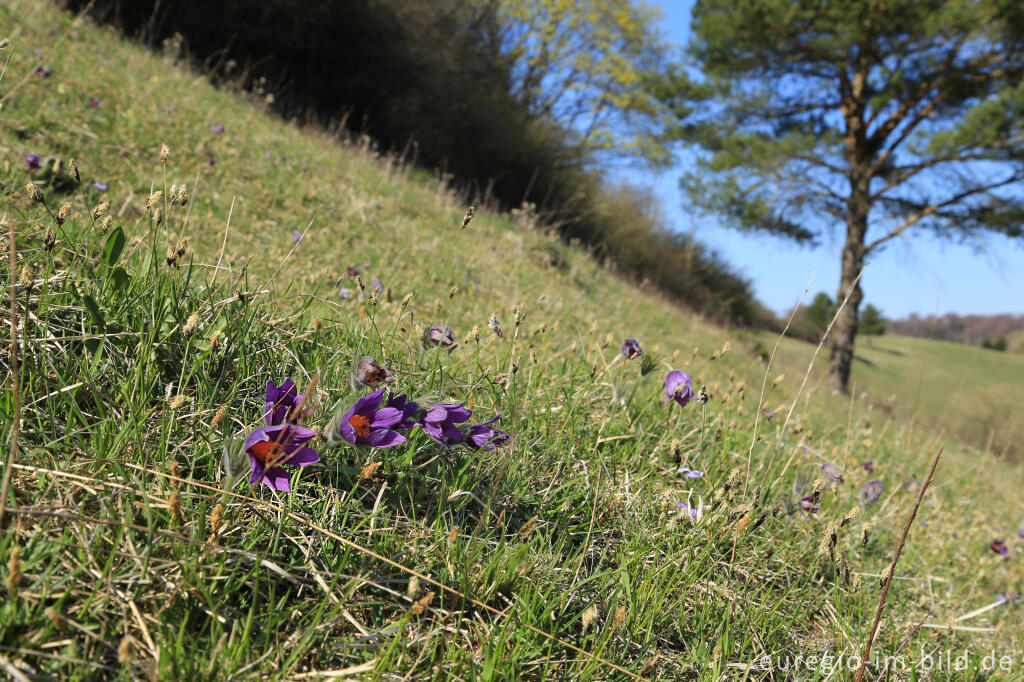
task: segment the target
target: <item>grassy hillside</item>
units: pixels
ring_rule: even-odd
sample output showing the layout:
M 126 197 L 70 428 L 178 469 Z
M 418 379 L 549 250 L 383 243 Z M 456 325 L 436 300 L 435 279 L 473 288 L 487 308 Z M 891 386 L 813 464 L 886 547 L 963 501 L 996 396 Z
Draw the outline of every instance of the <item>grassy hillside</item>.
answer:
M 38 1 L 16 0 L 0 6 L 10 59 L 0 81 L 1 219 L 16 231 L 18 263 L 0 265 L 0 276 L 13 278 L 18 345 L 3 347 L 0 433 L 16 450 L 0 544 L 4 597 L 0 610 L 0 664 L 8 674 L 83 679 L 323 679 L 342 676 L 389 679 L 816 679 L 805 657 L 858 653 L 868 636 L 886 571 L 936 450 L 946 448 L 898 565 L 874 651 L 879 659 L 969 653 L 970 679 L 983 679 L 993 650 L 1021 670 L 1019 613 L 1004 592 L 1021 591 L 1019 467 L 958 446 L 947 434 L 910 425 L 858 396 L 851 400 L 800 387 L 807 366 L 796 351 L 768 368 L 756 341 L 713 327 L 614 277 L 580 249 L 563 245 L 530 220 L 480 210 L 463 230 L 464 203 L 430 175 L 376 155 L 371 146 L 279 121 L 261 110 L 264 96 L 217 91 L 195 72 Z M 389 388 L 427 403 L 465 401 L 476 423 L 497 416 L 511 440 L 490 451 L 437 445 L 421 427 L 404 432 L 407 442 L 386 450 L 339 445 L 332 431 L 348 408 L 370 391 L 354 379 L 362 355 L 373 355 L 395 374 Z M 264 423 L 265 384 L 289 378 L 309 397 L 300 412 L 320 462 L 291 469 L 291 493 L 249 483 L 249 462 L 239 441 Z M 662 405 L 663 379 L 675 367 L 712 394 L 708 404 Z M 460 342 L 450 349 L 422 343 L 434 324 L 450 325 Z M 645 355 L 628 361 L 618 348 L 625 337 L 638 337 Z M 82 180 L 67 172 L 74 157 Z
M 923 428 L 1001 456 L 1017 460 L 1024 456 L 1024 414 L 1018 407 L 1024 403 L 1024 356 L 948 342 L 893 335 L 859 338 L 851 384 L 854 392 L 866 403 L 891 412 L 901 421 L 920 423 Z M 781 346 L 782 354 L 778 362 L 796 367 L 806 366 L 815 346 L 787 338 Z M 824 376 L 816 374 L 810 388 L 824 390 Z M 768 334 L 760 334 L 761 343 L 773 342 Z

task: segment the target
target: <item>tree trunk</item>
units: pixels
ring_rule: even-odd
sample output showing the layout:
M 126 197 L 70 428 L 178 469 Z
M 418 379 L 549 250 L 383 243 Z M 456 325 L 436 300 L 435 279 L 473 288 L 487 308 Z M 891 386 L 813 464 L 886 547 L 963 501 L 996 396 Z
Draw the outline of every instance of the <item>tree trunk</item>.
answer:
M 870 203 L 865 192 L 855 191 L 850 200 L 847 222 L 847 236 L 842 253 L 842 264 L 840 285 L 836 297 L 836 305 L 841 308 L 832 331 L 831 354 L 829 369 L 829 381 L 832 387 L 843 392 L 848 392 L 848 383 L 854 356 L 854 346 L 858 323 L 858 312 L 863 296 L 859 281 L 859 277 L 863 269 L 865 252 L 865 240 Z M 849 298 L 844 307 L 843 303 L 849 293 Z

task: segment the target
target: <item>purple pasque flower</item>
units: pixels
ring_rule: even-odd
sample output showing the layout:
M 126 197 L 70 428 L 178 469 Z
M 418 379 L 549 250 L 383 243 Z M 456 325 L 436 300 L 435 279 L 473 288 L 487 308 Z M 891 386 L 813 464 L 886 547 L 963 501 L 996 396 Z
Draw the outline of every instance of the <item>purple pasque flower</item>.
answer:
M 862 468 L 868 473 L 874 473 L 874 460 L 868 460 L 862 463 Z
M 1020 528 L 1017 532 L 1018 537 L 1023 538 L 1024 538 L 1024 528 Z
M 281 465 L 304 466 L 319 461 L 319 454 L 314 450 L 303 445 L 315 436 L 315 432 L 310 429 L 295 425 L 281 424 L 256 429 L 245 441 L 244 448 L 249 457 L 252 469 L 249 481 L 251 486 L 261 482 L 279 491 L 290 491 L 290 483 L 289 474 Z
M 293 244 L 298 244 L 303 241 L 304 235 L 300 232 L 294 232 L 292 238 Z
M 395 379 L 394 375 L 387 369 L 376 361 L 376 359 L 370 356 L 363 356 L 356 365 L 355 380 L 360 384 L 375 390 L 382 384 L 393 383 Z
M 32 172 L 37 171 L 41 168 L 40 157 L 36 154 L 30 154 L 26 156 L 25 163 L 26 170 Z
M 343 299 L 347 299 L 350 297 L 350 293 L 346 287 L 340 287 L 339 292 L 340 297 Z
M 346 269 L 346 274 L 350 277 L 356 277 L 360 275 L 359 271 L 356 267 L 352 266 L 348 266 Z
M 217 161 L 214 157 L 209 157 L 208 162 L 208 166 L 212 167 L 216 165 Z
M 621 350 L 622 354 L 628 359 L 633 359 L 642 355 L 643 351 L 637 339 L 633 338 L 628 338 L 622 343 Z
M 222 123 L 218 123 L 211 126 L 210 129 L 213 133 L 218 134 L 223 134 L 226 129 L 225 125 Z
M 377 293 L 378 295 L 383 293 L 384 289 L 383 285 L 381 281 L 378 277 L 373 277 L 371 280 L 371 292 Z
M 95 97 L 88 97 L 88 107 L 93 109 L 101 107 L 101 101 Z
M 878 479 L 867 482 L 862 488 L 858 496 L 861 504 L 875 503 L 879 500 L 884 490 L 884 485 Z
M 44 66 L 38 66 L 34 71 L 34 73 L 37 77 L 44 78 L 44 79 L 50 77 L 51 73 L 50 69 Z
M 501 430 L 489 426 L 499 421 L 500 415 L 486 421 L 468 427 L 465 432 L 465 444 L 473 450 L 490 451 L 506 443 L 510 438 L 509 434 Z
M 418 416 L 419 410 L 419 405 L 409 399 L 405 393 L 390 396 L 386 402 L 386 407 L 398 409 L 401 414 L 401 418 L 399 424 L 395 427 L 396 429 L 407 430 L 420 425 L 421 421 Z
M 844 482 L 843 474 L 839 470 L 839 469 L 830 463 L 826 462 L 820 464 L 820 470 L 825 478 L 835 483 L 840 484 Z
M 674 400 L 681 406 L 685 406 L 694 396 L 690 378 L 687 374 L 678 370 L 671 370 L 666 377 L 664 385 L 664 390 L 663 403 L 667 405 L 670 400 Z
M 299 406 L 303 403 L 304 395 L 297 393 L 297 387 L 294 381 L 288 378 L 279 387 L 271 379 L 266 382 L 265 407 L 265 419 L 268 426 L 279 425 L 289 421 L 294 424 L 298 422 L 308 414 L 308 410 L 299 413 Z
M 432 404 L 423 416 L 420 426 L 433 440 L 446 447 L 463 440 L 464 434 L 455 425 L 465 422 L 472 416 L 471 410 L 464 407 L 465 403 L 457 404 Z
M 104 192 L 108 190 L 108 185 L 105 183 L 99 181 L 95 181 L 92 185 L 96 190 L 100 192 Z
M 1009 549 L 1004 540 L 997 539 L 993 540 L 990 546 L 992 551 L 1004 557 L 1009 557 Z
M 395 429 L 403 428 L 403 410 L 385 404 L 384 399 L 385 389 L 380 389 L 361 398 L 333 424 L 330 437 L 338 436 L 351 445 L 378 448 L 389 448 L 405 442 L 406 438 Z
M 424 336 L 424 343 L 428 346 L 439 346 L 445 348 L 452 348 L 457 345 L 457 341 L 451 328 L 437 323 L 427 330 Z
M 682 474 L 687 478 L 695 479 L 700 478 L 704 476 L 704 472 L 695 469 L 691 469 L 687 467 L 680 467 L 676 472 Z

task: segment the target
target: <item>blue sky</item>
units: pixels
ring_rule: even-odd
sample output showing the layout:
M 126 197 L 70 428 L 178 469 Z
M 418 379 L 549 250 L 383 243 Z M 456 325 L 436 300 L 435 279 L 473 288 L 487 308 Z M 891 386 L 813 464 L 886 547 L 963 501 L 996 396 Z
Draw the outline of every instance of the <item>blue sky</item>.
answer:
M 895 240 L 869 263 L 861 282 L 867 301 L 881 308 L 887 317 L 898 318 L 913 313 L 925 315 L 933 313 L 987 314 L 1006 313 L 1024 314 L 1024 240 L 991 237 L 982 249 L 939 240 L 910 230 L 907 239 Z M 840 234 L 825 237 L 818 248 L 806 248 L 770 236 L 741 233 L 722 226 L 711 216 L 695 215 L 677 186 L 681 168 L 663 172 L 631 171 L 625 174 L 628 180 L 653 189 L 661 201 L 662 213 L 675 229 L 693 234 L 702 242 L 720 252 L 742 274 L 753 282 L 757 297 L 776 312 L 792 308 L 812 278 L 811 295 L 823 290 L 834 296 L 838 286 Z M 681 45 L 687 41 L 691 0 L 662 1 L 663 29 L 671 42 Z

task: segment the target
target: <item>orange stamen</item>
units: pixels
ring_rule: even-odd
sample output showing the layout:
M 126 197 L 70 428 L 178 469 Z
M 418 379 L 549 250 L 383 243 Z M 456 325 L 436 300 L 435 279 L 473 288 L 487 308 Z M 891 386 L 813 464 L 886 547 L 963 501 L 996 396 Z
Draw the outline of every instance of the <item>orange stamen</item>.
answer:
M 371 432 L 369 418 L 359 414 L 355 414 L 349 418 L 348 422 L 355 430 L 358 437 L 365 437 Z

